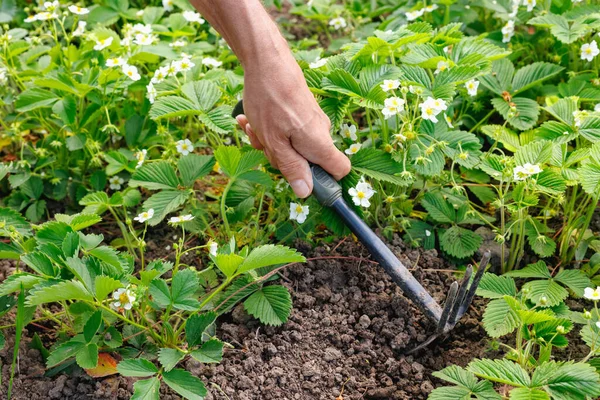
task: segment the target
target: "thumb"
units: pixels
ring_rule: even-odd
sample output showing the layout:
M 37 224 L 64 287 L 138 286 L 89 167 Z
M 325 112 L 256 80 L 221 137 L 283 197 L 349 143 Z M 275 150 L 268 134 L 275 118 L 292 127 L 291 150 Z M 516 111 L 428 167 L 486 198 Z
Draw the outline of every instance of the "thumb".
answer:
M 299 154 L 288 143 L 288 146 L 282 149 L 278 149 L 276 153 L 273 155 L 279 170 L 289 183 L 297 197 L 302 198 L 308 197 L 312 191 L 313 186 L 312 177 L 309 165 L 306 159 Z

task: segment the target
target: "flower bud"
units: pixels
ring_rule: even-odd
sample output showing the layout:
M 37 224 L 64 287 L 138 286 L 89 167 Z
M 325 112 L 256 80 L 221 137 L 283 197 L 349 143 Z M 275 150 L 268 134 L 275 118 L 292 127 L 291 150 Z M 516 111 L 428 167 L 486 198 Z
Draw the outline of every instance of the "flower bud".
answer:
M 546 305 L 548 302 L 548 300 L 546 296 L 541 296 L 539 300 L 539 304 L 542 305 Z
M 562 334 L 566 333 L 564 332 L 566 331 L 564 326 L 560 325 L 556 328 L 557 333 Z
M 592 318 L 592 315 L 590 311 L 586 310 L 583 313 L 583 318 L 589 320 Z

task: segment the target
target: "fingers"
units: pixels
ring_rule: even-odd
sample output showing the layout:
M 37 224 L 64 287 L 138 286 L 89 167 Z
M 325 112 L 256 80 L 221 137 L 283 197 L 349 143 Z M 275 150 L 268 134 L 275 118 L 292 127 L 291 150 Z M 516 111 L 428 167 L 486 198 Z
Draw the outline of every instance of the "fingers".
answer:
M 312 191 L 313 186 L 312 177 L 308 163 L 306 159 L 293 149 L 290 143 L 288 143 L 278 148 L 277 154 L 272 155 L 268 158 L 276 163 L 273 166 L 279 170 L 289 183 L 297 197 L 302 198 L 308 197 Z
M 248 137 L 253 148 L 260 150 L 264 150 L 264 147 L 251 127 L 246 116 L 242 114 L 235 117 L 241 129 L 245 132 Z
M 307 136 L 293 135 L 291 139 L 294 149 L 308 160 L 320 166 L 332 175 L 336 180 L 340 180 L 349 173 L 351 169 L 351 165 L 350 161 L 346 155 L 336 148 L 329 133 L 329 120 L 325 116 L 319 120 L 314 128 L 309 131 Z

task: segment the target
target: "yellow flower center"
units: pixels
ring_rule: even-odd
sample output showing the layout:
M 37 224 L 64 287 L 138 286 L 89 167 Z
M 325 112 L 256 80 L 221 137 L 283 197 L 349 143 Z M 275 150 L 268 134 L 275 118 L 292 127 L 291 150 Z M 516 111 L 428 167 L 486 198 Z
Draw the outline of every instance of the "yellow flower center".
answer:
M 426 110 L 426 114 L 431 115 L 435 114 L 434 113 L 432 108 L 427 108 Z
M 300 214 L 301 213 L 303 212 L 302 206 L 298 205 L 297 207 L 296 205 L 296 212 Z
M 365 198 L 365 193 L 361 191 L 359 191 L 357 192 L 357 196 L 360 200 L 361 199 Z
M 126 292 L 123 292 L 119 297 L 119 301 L 121 304 L 122 305 L 129 303 L 129 297 Z

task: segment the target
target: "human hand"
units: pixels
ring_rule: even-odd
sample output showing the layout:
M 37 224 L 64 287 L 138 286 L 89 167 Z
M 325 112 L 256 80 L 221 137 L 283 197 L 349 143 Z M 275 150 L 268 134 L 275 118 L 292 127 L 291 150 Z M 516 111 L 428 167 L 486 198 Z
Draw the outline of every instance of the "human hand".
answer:
M 266 62 L 262 58 L 260 67 L 245 64 L 244 114 L 236 117 L 238 123 L 248 136 L 253 147 L 264 152 L 273 167 L 279 169 L 290 184 L 297 197 L 304 198 L 309 196 L 313 188 L 313 183 L 308 161 L 321 166 L 338 181 L 350 172 L 351 165 L 349 159 L 336 148 L 330 135 L 330 121 L 321 109 L 307 86 L 301 70 L 292 56 L 282 55 L 271 62 Z

